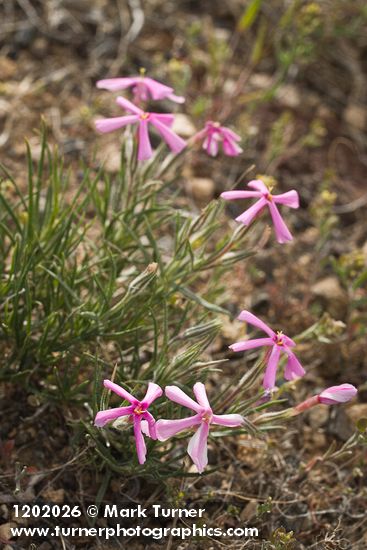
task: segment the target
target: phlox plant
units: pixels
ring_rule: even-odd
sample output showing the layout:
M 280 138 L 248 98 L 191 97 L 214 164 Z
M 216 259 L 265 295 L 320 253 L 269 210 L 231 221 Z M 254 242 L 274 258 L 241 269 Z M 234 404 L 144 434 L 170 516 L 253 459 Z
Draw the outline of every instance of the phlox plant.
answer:
M 220 333 L 222 317 L 231 317 L 225 305 L 230 292 L 224 287 L 224 276 L 239 262 L 249 261 L 256 253 L 264 227 L 257 219 L 266 206 L 270 211 L 277 239 L 284 247 L 292 237 L 275 204 L 298 208 L 298 193 L 294 190 L 275 196 L 260 179 L 249 183 L 250 191 L 230 191 L 222 198 L 256 198 L 256 206 L 235 226 L 223 216 L 224 200 L 213 201 L 197 214 L 178 206 L 181 168 L 185 153 L 204 137 L 204 150 L 210 154 L 241 155 L 240 137 L 227 127 L 210 121 L 189 144 L 172 130 L 174 114 L 160 112 L 161 106 L 150 104 L 163 99 L 183 103 L 172 88 L 145 77 L 100 80 L 98 87 L 117 92 L 132 90 L 134 102 L 120 95 L 116 102 L 130 114 L 96 120 L 96 130 L 120 132 L 121 138 L 121 168 L 116 176 L 107 175 L 102 166 L 83 166 L 79 182 L 72 171 L 65 169 L 62 158 L 47 145 L 47 131 L 43 128 L 40 160 L 35 164 L 28 149 L 28 183 L 24 187 L 3 167 L 0 199 L 1 335 L 6 351 L 0 373 L 1 379 L 23 384 L 43 401 L 80 406 L 80 421 L 75 440 L 79 446 L 89 445 L 95 465 L 126 475 L 149 475 L 157 478 L 202 473 L 208 464 L 207 450 L 211 440 L 242 433 L 258 435 L 318 403 L 337 404 L 353 397 L 357 391 L 350 385 L 323 391 L 302 407 L 267 413 L 266 409 L 284 402 L 277 399 L 276 386 L 286 358 L 284 377 L 292 381 L 307 374 L 307 367 L 294 352 L 298 336 L 278 333 L 249 312 L 242 312 L 240 319 L 266 332 L 268 338 L 248 340 L 229 346 L 234 352 L 264 346 L 268 349 L 250 369 L 228 376 L 229 363 L 213 360 L 209 348 Z M 150 142 L 150 124 L 166 142 L 154 150 Z M 194 467 L 186 461 L 186 446 Z M 196 414 L 188 416 L 187 407 Z M 115 105 L 111 94 L 111 111 Z
M 75 453 L 82 447 L 91 447 L 93 460 L 111 470 L 133 475 L 138 464 L 134 457 L 134 441 L 119 430 L 93 427 L 95 414 L 114 405 L 106 389 L 101 395 L 102 379 L 110 379 L 141 399 L 150 382 L 164 386 L 175 383 L 191 389 L 198 379 L 219 368 L 206 351 L 220 331 L 221 318 L 231 316 L 225 306 L 226 290 L 221 279 L 240 261 L 244 261 L 254 254 L 261 228 L 238 227 L 235 231 L 223 216 L 223 202 L 214 200 L 198 213 L 178 208 L 177 171 L 181 158 L 169 160 L 162 150 L 158 150 L 153 158 L 143 163 L 137 161 L 136 143 L 130 132 L 124 136 L 121 145 L 121 169 L 113 177 L 92 161 L 91 166 L 81 165 L 77 178 L 74 169 L 65 167 L 63 158 L 48 145 L 46 126 L 41 131 L 41 154 L 37 163 L 28 149 L 28 181 L 19 181 L 2 165 L 0 225 L 0 267 L 1 340 L 5 349 L 0 370 L 0 381 L 13 383 L 36 396 L 41 406 L 51 402 L 63 411 L 64 407 L 77 406 L 80 412 L 79 428 L 73 422 Z M 181 470 L 181 461 L 159 461 L 163 451 L 145 435 L 148 459 L 142 469 L 148 475 L 172 475 Z M 153 403 L 154 417 L 157 409 L 168 418 L 172 415 L 172 406 L 161 399 Z

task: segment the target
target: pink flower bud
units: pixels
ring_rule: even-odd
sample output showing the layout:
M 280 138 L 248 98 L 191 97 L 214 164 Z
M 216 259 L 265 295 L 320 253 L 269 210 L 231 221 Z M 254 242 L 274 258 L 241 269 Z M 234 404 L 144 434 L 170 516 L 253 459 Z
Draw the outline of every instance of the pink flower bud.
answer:
M 357 389 L 353 385 L 349 384 L 344 384 L 337 386 L 333 386 L 324 390 L 319 394 L 311 397 L 307 399 L 299 404 L 294 408 L 294 414 L 298 414 L 314 406 L 319 404 L 332 405 L 342 403 L 349 401 L 354 398 L 357 393 Z
M 357 389 L 353 385 L 349 384 L 342 384 L 342 385 L 330 387 L 322 391 L 319 395 L 319 402 L 323 404 L 330 405 L 342 403 L 347 402 L 354 398 L 357 393 Z

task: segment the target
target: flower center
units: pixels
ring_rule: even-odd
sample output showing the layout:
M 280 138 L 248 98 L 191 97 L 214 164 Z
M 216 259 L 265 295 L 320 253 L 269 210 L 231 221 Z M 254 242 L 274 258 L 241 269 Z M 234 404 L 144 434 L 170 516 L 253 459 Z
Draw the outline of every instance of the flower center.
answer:
M 204 413 L 202 417 L 202 421 L 208 424 L 210 424 L 212 418 L 212 414 L 211 412 L 207 412 L 205 413 Z
M 140 114 L 140 118 L 141 120 L 145 120 L 149 118 L 150 117 L 150 113 L 146 112 L 142 112 L 144 113 Z
M 270 193 L 269 192 L 266 196 L 266 199 L 271 202 L 272 202 L 273 198 L 272 194 Z
M 284 344 L 284 336 L 282 332 L 283 331 L 277 331 L 276 338 L 276 344 L 280 346 L 283 346 Z
M 138 405 L 134 410 L 133 413 L 137 415 L 140 415 L 144 414 L 145 411 L 144 410 L 141 406 L 142 405 Z

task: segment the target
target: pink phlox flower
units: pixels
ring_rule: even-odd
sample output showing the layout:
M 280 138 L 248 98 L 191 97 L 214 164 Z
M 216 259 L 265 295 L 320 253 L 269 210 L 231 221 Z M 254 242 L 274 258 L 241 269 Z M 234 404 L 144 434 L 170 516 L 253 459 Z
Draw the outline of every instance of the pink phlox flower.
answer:
M 115 78 L 99 80 L 96 84 L 97 88 L 104 89 L 111 91 L 118 91 L 131 88 L 133 92 L 135 101 L 139 102 L 141 101 L 158 100 L 169 99 L 177 103 L 182 103 L 186 100 L 184 97 L 175 95 L 173 88 L 165 85 L 151 78 L 144 76 L 136 76 L 138 77 Z
M 104 380 L 104 386 L 118 395 L 131 404 L 128 406 L 120 407 L 98 412 L 95 418 L 94 424 L 98 427 L 103 427 L 107 423 L 112 421 L 118 418 L 127 416 L 129 420 L 133 423 L 137 454 L 139 463 L 142 464 L 146 461 L 146 447 L 143 435 L 144 433 L 153 439 L 157 439 L 156 432 L 156 424 L 154 418 L 148 410 L 149 406 L 158 398 L 162 395 L 163 391 L 157 384 L 150 382 L 145 397 L 140 401 L 138 400 L 122 387 L 108 380 Z
M 355 397 L 358 391 L 353 385 L 347 383 L 336 386 L 333 386 L 326 389 L 321 392 L 318 396 L 318 401 L 323 404 L 330 405 L 348 402 Z
M 207 440 L 211 424 L 229 427 L 234 427 L 242 425 L 244 421 L 243 417 L 238 414 L 215 415 L 212 410 L 208 400 L 204 384 L 198 382 L 193 386 L 193 391 L 197 401 L 195 401 L 187 395 L 177 386 L 169 386 L 165 388 L 165 394 L 170 400 L 175 402 L 194 411 L 196 414 L 187 418 L 175 420 L 169 420 L 159 419 L 156 424 L 156 433 L 159 440 L 163 441 L 184 430 L 195 427 L 196 429 L 195 433 L 190 440 L 188 446 L 188 453 L 200 474 L 208 464 L 207 447 Z
M 282 194 L 277 195 L 273 195 L 270 190 L 262 180 L 254 180 L 248 183 L 248 187 L 254 189 L 253 191 L 245 190 L 234 190 L 221 193 L 221 197 L 226 200 L 231 200 L 253 198 L 258 198 L 257 202 L 235 219 L 247 226 L 263 211 L 265 207 L 269 208 L 272 219 L 277 240 L 280 244 L 292 240 L 292 236 L 289 230 L 279 212 L 276 204 L 282 204 L 295 209 L 299 208 L 299 196 L 296 190 L 292 190 Z
M 218 122 L 208 121 L 203 129 L 196 134 L 193 138 L 196 141 L 203 139 L 203 148 L 209 155 L 215 157 L 218 153 L 220 143 L 224 153 L 228 156 L 236 156 L 243 152 L 242 148 L 238 144 L 237 142 L 241 141 L 241 137 L 237 134 L 228 128 L 220 125 Z
M 272 348 L 268 356 L 267 365 L 263 382 L 263 387 L 267 390 L 271 390 L 275 387 L 276 373 L 281 353 L 285 353 L 288 358 L 284 373 L 285 380 L 292 380 L 304 375 L 305 371 L 292 350 L 296 345 L 293 340 L 281 332 L 275 332 L 261 320 L 251 313 L 247 311 L 242 311 L 239 316 L 238 319 L 254 326 L 265 332 L 269 336 L 266 338 L 253 339 L 234 343 L 228 347 L 233 351 L 238 352 L 264 346 L 268 346 Z
M 170 148 L 175 153 L 181 152 L 186 146 L 186 142 L 171 130 L 175 115 L 169 114 L 145 112 L 128 100 L 122 97 L 118 97 L 116 101 L 119 105 L 131 114 L 126 116 L 102 119 L 96 120 L 95 123 L 97 130 L 102 133 L 110 132 L 131 124 L 138 124 L 138 160 L 148 160 L 153 154 L 148 131 L 149 124 L 153 125 Z

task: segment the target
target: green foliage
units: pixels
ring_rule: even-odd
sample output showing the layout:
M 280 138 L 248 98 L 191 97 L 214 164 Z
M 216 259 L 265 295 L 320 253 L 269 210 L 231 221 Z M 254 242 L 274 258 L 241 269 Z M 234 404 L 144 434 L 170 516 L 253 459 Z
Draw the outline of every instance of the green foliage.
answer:
M 262 4 L 262 0 L 250 0 L 238 24 L 238 30 L 243 31 L 250 27 L 251 27 L 257 16 Z
M 270 539 L 271 545 L 267 547 L 276 550 L 291 550 L 296 548 L 297 539 L 296 541 L 293 531 L 287 532 L 282 526 L 274 531 Z

